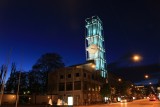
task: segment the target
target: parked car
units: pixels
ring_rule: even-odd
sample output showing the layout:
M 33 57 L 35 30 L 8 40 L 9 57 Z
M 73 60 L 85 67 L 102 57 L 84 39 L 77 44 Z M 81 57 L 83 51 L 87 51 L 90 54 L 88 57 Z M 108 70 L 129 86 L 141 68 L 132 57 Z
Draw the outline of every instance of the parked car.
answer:
M 127 101 L 128 100 L 124 97 L 122 97 L 120 102 L 122 103 L 126 103 Z
M 150 96 L 149 99 L 151 101 L 156 101 L 157 100 L 156 96 Z
M 133 98 L 131 97 L 122 97 L 121 100 L 122 103 L 129 102 L 133 101 Z

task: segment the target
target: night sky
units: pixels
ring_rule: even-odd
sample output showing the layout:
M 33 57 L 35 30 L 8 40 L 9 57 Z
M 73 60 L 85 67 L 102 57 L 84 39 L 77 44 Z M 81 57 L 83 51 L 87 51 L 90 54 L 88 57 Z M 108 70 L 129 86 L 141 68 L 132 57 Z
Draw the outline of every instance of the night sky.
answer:
M 142 55 L 144 60 L 139 64 L 151 64 L 160 62 L 160 2 L 151 0 L 86 0 L 20 0 L 1 0 L 0 3 L 0 65 L 7 63 L 8 58 L 11 65 L 12 62 L 16 62 L 18 69 L 22 63 L 22 69 L 26 71 L 31 70 L 32 65 L 36 63 L 37 59 L 41 57 L 41 55 L 49 52 L 53 52 L 57 53 L 61 55 L 66 66 L 82 63 L 86 62 L 85 49 L 85 19 L 95 15 L 99 16 L 103 23 L 105 42 L 107 63 L 109 64 L 117 61 L 128 53 L 137 53 Z

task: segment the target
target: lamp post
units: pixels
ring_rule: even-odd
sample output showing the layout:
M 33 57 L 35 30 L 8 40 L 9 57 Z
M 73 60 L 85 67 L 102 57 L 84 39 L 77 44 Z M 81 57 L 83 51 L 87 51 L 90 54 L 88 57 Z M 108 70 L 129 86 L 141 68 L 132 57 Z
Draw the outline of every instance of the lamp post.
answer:
M 122 93 L 121 94 L 122 88 L 121 84 L 122 86 L 121 82 L 122 84 L 122 79 L 120 78 L 118 78 L 118 96 L 121 97 Z
M 145 83 L 143 84 L 148 85 L 148 80 L 147 80 L 149 77 L 149 75 L 147 74 L 144 75 Z M 146 88 L 148 87 L 144 88 L 145 94 L 146 98 L 147 96 L 147 92 L 148 88 Z M 149 82 L 149 84 L 150 84 L 150 83 Z M 144 87 L 145 87 L 145 86 L 144 85 Z

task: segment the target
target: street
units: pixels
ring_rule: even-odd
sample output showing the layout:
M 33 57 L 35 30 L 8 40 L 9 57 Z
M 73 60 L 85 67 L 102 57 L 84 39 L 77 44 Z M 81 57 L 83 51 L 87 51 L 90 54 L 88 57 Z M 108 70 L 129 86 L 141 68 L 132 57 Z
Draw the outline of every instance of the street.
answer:
M 90 105 L 86 106 L 73 106 L 74 107 L 160 107 L 160 101 L 156 100 L 158 101 L 150 101 L 147 99 L 143 99 L 141 100 L 134 100 L 133 102 L 121 103 L 119 102 L 117 103 L 103 104 Z M 56 106 L 41 105 L 18 105 L 18 107 L 69 107 L 69 106 L 58 106 L 54 105 Z M 1 107 L 15 107 L 15 105 L 4 105 Z M 73 107 L 71 105 L 70 107 Z
M 122 103 L 118 103 L 104 104 L 97 105 L 83 106 L 77 106 L 80 107 L 160 107 L 160 101 L 156 100 L 158 101 L 149 101 L 148 99 L 145 99 L 141 100 L 136 100 L 132 102 Z

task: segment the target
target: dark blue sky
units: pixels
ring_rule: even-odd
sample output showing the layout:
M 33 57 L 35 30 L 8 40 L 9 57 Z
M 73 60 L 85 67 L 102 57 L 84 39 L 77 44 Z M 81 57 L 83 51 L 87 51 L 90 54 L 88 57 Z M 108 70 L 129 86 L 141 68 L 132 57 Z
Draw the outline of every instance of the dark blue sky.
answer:
M 10 57 L 10 63 L 15 61 L 19 69 L 22 62 L 22 68 L 27 71 L 31 69 L 32 65 L 36 63 L 37 59 L 43 54 L 50 52 L 54 52 L 60 54 L 62 57 L 66 66 L 85 62 L 85 19 L 94 15 L 98 15 L 103 22 L 105 41 L 107 63 L 111 63 L 116 61 L 120 58 L 128 53 L 138 53 L 143 56 L 143 60 L 140 64 L 146 64 L 159 63 L 160 61 L 160 6 L 160 2 L 156 1 L 148 0 L 98 0 L 42 0 L 5 0 L 0 2 L 0 64 L 6 63 L 7 58 L 10 51 L 12 49 Z

